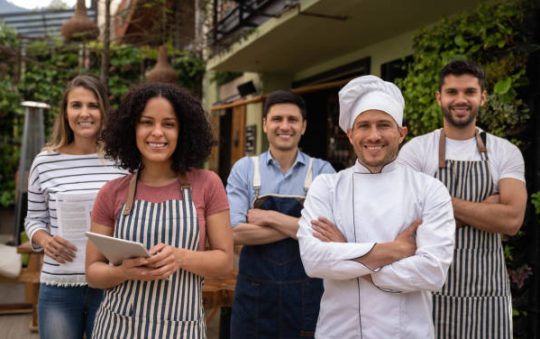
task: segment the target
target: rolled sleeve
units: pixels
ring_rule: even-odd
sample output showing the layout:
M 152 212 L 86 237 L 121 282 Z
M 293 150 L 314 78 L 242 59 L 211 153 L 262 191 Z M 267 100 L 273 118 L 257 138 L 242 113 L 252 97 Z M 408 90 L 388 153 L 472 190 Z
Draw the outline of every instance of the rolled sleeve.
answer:
M 392 291 L 407 292 L 422 290 L 428 290 L 435 291 L 440 289 L 445 282 L 448 269 L 452 261 L 455 239 L 455 222 L 450 197 L 445 187 L 439 181 L 433 181 L 433 183 L 425 196 L 425 206 L 422 216 L 422 223 L 419 227 L 416 234 L 417 248 L 415 255 L 403 259 L 381 268 L 379 272 L 372 274 L 373 283 L 380 289 Z
M 372 249 L 375 244 L 374 242 L 361 243 L 345 243 L 323 242 L 313 236 L 311 221 L 322 216 L 334 222 L 332 198 L 333 185 L 329 184 L 333 175 L 321 175 L 316 178 L 311 187 L 306 198 L 299 223 L 299 229 L 297 235 L 299 242 L 301 257 L 306 272 L 309 276 L 328 279 L 343 280 L 357 278 L 364 275 L 374 273 L 374 271 L 355 260 L 365 255 Z
M 250 158 L 243 158 L 234 165 L 228 178 L 227 183 L 226 190 L 230 208 L 231 225 L 233 228 L 238 224 L 246 222 L 246 214 L 251 204 L 251 186 L 249 185 L 252 169 Z

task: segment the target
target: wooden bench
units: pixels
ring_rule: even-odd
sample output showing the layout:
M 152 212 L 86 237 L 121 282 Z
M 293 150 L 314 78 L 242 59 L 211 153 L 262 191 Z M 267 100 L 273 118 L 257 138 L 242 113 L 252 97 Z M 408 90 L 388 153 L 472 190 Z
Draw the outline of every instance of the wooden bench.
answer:
M 21 254 L 29 254 L 29 259 L 27 267 L 22 268 L 21 272 L 17 278 L 12 278 L 0 277 L 0 283 L 25 283 L 25 303 L 11 304 L 0 304 L 0 314 L 19 313 L 32 313 L 32 319 L 29 327 L 32 332 L 38 332 L 37 307 L 38 297 L 39 293 L 40 275 L 43 257 L 42 253 L 33 252 L 30 243 L 28 242 L 22 244 L 17 248 L 17 252 Z

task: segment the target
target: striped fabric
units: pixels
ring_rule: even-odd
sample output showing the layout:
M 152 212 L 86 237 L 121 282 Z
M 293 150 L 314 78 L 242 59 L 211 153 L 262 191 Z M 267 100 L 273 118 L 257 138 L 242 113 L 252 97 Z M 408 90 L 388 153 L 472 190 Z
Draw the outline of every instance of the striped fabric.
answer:
M 56 197 L 58 192 L 69 192 L 76 193 L 97 192 L 106 182 L 128 173 L 115 166 L 114 163 L 95 154 L 81 155 L 72 155 L 55 152 L 44 151 L 37 155 L 32 165 L 28 183 L 28 208 L 25 223 L 25 228 L 30 240 L 37 230 L 45 230 L 54 236 L 58 234 Z M 75 272 L 63 270 L 62 265 L 58 263 L 52 258 L 45 256 L 40 279 L 41 282 L 49 285 L 66 286 L 87 285 L 84 270 L 84 265 L 81 265 L 79 272 Z M 36 250 L 40 249 L 34 245 Z
M 456 230 L 456 247 L 452 264 L 449 270 L 446 283 L 440 292 L 433 294 L 435 337 L 440 339 L 471 338 L 512 338 L 511 301 L 510 286 L 505 264 L 500 234 L 485 232 L 469 226 L 464 226 Z M 494 185 L 489 170 L 486 153 L 481 153 L 482 161 L 463 161 L 445 160 L 445 168 L 441 168 L 436 176 L 447 186 L 451 196 L 470 201 L 480 202 L 493 193 Z
M 93 338 L 171 338 L 202 339 L 206 338 L 206 329 L 202 299 L 202 277 L 180 269 L 170 279 L 155 281 L 127 281 L 111 289 L 106 290 L 104 299 L 96 316 Z M 125 217 L 121 212 L 115 228 L 114 237 L 142 242 L 149 248 L 154 245 L 162 242 L 171 246 L 197 250 L 200 237 L 195 205 L 192 200 L 191 188 L 182 188 L 183 199 L 153 203 L 139 200 L 135 201 L 130 214 Z

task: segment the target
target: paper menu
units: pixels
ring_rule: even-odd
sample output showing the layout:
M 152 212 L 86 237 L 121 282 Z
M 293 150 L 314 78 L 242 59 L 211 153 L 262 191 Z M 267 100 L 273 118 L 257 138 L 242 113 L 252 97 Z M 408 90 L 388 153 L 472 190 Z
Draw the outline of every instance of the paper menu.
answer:
M 90 231 L 91 219 L 91 213 L 93 205 L 97 192 L 76 193 L 72 192 L 59 192 L 56 196 L 57 219 L 58 227 L 58 235 L 72 243 L 77 249 L 76 255 L 73 261 L 63 264 L 63 269 L 67 272 L 72 272 L 74 273 L 81 272 L 81 267 L 84 271 L 84 260 L 86 249 L 86 240 L 85 232 Z

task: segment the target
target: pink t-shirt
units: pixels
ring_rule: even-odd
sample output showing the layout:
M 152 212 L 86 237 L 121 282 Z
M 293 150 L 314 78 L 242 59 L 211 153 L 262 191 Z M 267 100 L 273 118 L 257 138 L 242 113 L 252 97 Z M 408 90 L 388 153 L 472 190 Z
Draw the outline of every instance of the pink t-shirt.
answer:
M 206 226 L 206 217 L 229 209 L 227 197 L 222 183 L 219 177 L 213 172 L 206 170 L 194 169 L 186 174 L 188 182 L 190 183 L 192 190 L 192 196 L 196 207 L 198 220 L 201 233 L 201 240 L 204 245 L 204 238 Z M 110 181 L 101 188 L 94 203 L 92 214 L 92 222 L 106 226 L 115 227 L 117 218 L 127 199 L 129 183 L 134 174 L 132 174 Z M 155 203 L 159 203 L 170 200 L 182 200 L 182 196 L 179 181 L 175 181 L 164 186 L 158 187 L 149 186 L 139 181 L 136 188 L 135 200 L 142 200 Z

